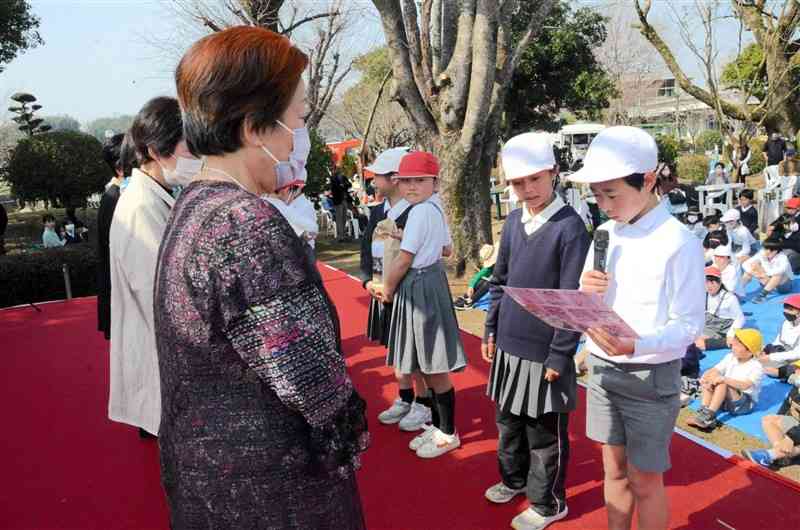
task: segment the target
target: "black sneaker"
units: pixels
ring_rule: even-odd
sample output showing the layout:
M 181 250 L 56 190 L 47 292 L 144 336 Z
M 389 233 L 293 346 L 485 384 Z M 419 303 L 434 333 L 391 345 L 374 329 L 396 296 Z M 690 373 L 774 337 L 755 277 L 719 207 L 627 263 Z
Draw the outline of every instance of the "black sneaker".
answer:
M 706 408 L 701 408 L 695 416 L 687 423 L 703 430 L 712 430 L 717 426 L 716 414 L 712 411 Z
M 472 303 L 468 301 L 463 297 L 459 297 L 454 303 L 454 307 L 455 309 L 460 311 L 467 310 L 472 308 Z

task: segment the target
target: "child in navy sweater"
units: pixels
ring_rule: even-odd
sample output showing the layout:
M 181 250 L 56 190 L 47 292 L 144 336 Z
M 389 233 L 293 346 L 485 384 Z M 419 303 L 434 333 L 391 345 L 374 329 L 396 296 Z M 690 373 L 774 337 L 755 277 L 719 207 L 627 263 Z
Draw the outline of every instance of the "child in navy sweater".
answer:
M 502 286 L 548 289 L 577 289 L 590 240 L 582 218 L 554 192 L 553 181 L 557 173 L 552 147 L 546 135 L 541 133 L 526 133 L 510 139 L 503 148 L 501 155 L 505 176 L 525 205 L 510 214 L 503 228 L 494 274 L 490 308 L 486 322 L 486 334 L 482 348 L 483 359 L 492 364 L 487 394 L 496 404 L 496 421 L 499 433 L 498 456 L 501 481 L 486 490 L 485 497 L 493 503 L 507 503 L 519 494 L 526 494 L 532 506 L 512 520 L 512 527 L 519 529 L 540 529 L 567 515 L 565 480 L 569 452 L 568 413 L 575 408 L 576 394 L 575 353 L 580 333 L 554 329 L 521 307 L 503 292 Z

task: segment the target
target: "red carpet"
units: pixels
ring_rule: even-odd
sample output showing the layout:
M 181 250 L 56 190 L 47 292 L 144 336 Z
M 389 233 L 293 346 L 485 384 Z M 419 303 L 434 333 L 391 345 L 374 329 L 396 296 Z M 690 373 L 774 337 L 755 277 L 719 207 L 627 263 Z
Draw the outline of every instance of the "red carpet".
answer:
M 141 441 L 134 429 L 108 420 L 106 411 L 108 377 L 107 344 L 95 330 L 95 302 L 93 298 L 41 305 L 42 313 L 26 308 L 0 311 L 0 350 L 4 367 L 0 379 L 0 416 L 4 423 L 0 452 L 3 456 L 0 486 L 0 529 L 167 529 L 167 510 L 159 482 L 157 446 L 153 441 Z M 496 438 L 492 404 L 483 396 L 488 367 L 479 357 L 477 339 L 464 335 L 472 366 L 454 378 L 458 391 L 458 425 L 464 445 L 460 450 L 432 461 L 421 461 L 405 447 L 411 436 L 371 420 L 373 442 L 358 476 L 369 529 L 503 529 L 526 504 L 523 500 L 503 507 L 489 505 L 483 498 L 485 488 L 498 480 L 495 452 Z M 671 528 L 706 529 L 800 528 L 800 489 L 735 459 L 727 460 L 677 435 L 672 446 L 674 468 L 666 475 L 672 508 Z M 368 299 L 355 280 L 322 266 L 327 286 L 338 307 L 343 325 L 344 346 L 355 383 L 370 405 L 371 419 L 393 399 L 396 391 L 391 371 L 384 366 L 382 350 L 365 342 L 362 334 Z M 584 437 L 584 411 L 582 406 L 571 418 L 572 455 L 568 479 L 570 516 L 552 529 L 592 529 L 605 527 L 599 449 Z

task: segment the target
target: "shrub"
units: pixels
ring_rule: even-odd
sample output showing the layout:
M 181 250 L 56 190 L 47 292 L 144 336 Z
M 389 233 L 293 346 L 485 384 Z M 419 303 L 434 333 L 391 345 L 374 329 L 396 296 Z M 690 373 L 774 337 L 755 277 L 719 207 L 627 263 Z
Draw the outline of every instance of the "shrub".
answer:
M 682 155 L 677 158 L 677 170 L 679 178 L 685 181 L 690 181 L 695 184 L 703 184 L 707 178 L 710 160 L 705 155 L 693 154 Z
M 659 160 L 671 166 L 675 165 L 678 155 L 680 144 L 678 139 L 671 135 L 657 135 L 655 139 L 658 147 L 659 155 Z
M 63 206 L 81 206 L 85 204 L 85 199 L 93 193 L 102 191 L 105 183 L 109 178 L 108 169 L 103 161 L 102 146 L 98 140 L 89 135 L 74 131 L 56 131 L 36 135 L 19 141 L 8 157 L 2 177 L 10 183 L 14 194 L 23 201 L 46 200 L 58 203 Z
M 51 249 L 44 249 L 21 254 L 0 256 L 0 276 L 3 280 L 4 288 L 0 290 L 0 308 L 28 303 L 62 299 L 66 298 L 66 294 L 62 270 L 64 264 L 69 265 L 72 293 L 73 297 L 96 295 L 97 258 L 95 244 L 84 243 Z

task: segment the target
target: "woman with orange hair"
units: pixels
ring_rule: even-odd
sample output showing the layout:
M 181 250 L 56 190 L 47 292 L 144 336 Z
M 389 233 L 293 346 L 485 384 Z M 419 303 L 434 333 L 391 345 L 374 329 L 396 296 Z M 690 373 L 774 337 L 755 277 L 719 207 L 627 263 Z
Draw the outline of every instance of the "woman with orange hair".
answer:
M 170 507 L 172 528 L 317 528 L 360 529 L 365 527 L 354 471 L 368 443 L 364 402 L 353 387 L 342 356 L 338 315 L 302 242 L 276 208 L 260 198 L 295 180 L 302 171 L 307 152 L 302 74 L 308 58 L 283 37 L 262 28 L 236 27 L 205 37 L 193 45 L 180 62 L 175 75 L 187 144 L 194 155 L 206 157 L 203 167 L 176 202 L 160 250 L 155 293 L 156 330 L 162 393 L 160 440 L 162 479 Z

